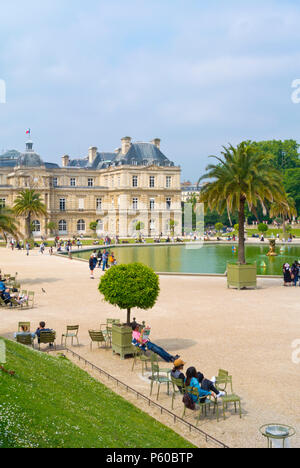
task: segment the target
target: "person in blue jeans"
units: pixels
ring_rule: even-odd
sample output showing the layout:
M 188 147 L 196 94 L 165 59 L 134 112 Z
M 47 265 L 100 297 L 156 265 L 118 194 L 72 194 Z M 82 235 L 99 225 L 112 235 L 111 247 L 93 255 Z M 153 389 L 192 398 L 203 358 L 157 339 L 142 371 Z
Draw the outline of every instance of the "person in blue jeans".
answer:
M 108 260 L 109 254 L 106 250 L 104 250 L 102 259 L 102 263 L 103 265 L 102 270 L 105 271 L 106 269 L 108 264 Z
M 143 340 L 142 334 L 140 330 L 140 327 L 135 321 L 132 325 L 133 334 L 132 335 L 132 344 L 137 347 L 141 349 L 145 352 L 149 350 L 158 355 L 165 361 L 169 363 L 171 362 L 175 362 L 180 356 L 173 356 L 171 355 L 162 348 L 153 343 L 148 339 L 149 340 Z

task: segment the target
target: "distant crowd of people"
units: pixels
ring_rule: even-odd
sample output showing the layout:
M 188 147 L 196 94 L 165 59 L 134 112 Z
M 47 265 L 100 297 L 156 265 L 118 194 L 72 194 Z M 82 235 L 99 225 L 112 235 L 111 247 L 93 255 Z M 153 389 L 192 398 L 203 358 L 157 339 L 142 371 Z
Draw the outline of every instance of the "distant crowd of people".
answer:
M 117 261 L 114 255 L 114 252 L 111 252 L 106 249 L 97 251 L 96 249 L 91 255 L 89 260 L 90 278 L 94 280 L 94 270 L 97 268 L 102 268 L 102 271 L 106 271 L 107 269 L 117 265 Z

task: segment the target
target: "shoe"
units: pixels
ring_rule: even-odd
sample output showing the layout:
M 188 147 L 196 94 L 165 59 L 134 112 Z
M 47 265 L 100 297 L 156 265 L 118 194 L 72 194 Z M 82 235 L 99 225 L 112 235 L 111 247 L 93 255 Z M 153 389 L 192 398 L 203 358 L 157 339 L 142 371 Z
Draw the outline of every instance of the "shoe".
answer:
M 223 392 L 219 392 L 219 393 L 216 397 L 217 399 L 222 397 L 226 396 L 226 393 L 222 391 Z

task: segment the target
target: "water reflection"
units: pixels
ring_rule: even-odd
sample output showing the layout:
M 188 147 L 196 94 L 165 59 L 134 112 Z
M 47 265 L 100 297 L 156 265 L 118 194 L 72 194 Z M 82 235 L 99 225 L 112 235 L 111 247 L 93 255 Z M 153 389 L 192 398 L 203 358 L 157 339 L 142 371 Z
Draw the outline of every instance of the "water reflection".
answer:
M 238 258 L 238 248 L 234 249 L 233 245 L 215 245 L 206 245 L 199 249 L 187 249 L 184 245 L 172 246 L 150 246 L 113 248 L 118 264 L 125 263 L 139 262 L 148 265 L 157 272 L 207 273 L 213 273 L 224 274 L 228 262 L 236 262 Z M 300 246 L 291 246 L 277 247 L 278 257 L 267 257 L 269 249 L 268 245 L 259 245 L 257 246 L 246 246 L 246 257 L 248 262 L 257 262 L 258 275 L 282 275 L 282 265 L 287 262 L 291 264 L 296 260 L 300 259 Z M 88 259 L 90 255 L 90 252 L 74 252 L 74 256 L 77 256 L 81 258 Z

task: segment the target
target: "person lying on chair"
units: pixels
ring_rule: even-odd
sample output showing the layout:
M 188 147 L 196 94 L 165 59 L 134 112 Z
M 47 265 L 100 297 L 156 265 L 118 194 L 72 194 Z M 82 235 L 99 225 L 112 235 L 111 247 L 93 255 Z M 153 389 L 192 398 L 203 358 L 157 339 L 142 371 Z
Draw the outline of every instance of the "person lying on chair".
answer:
M 173 356 L 168 353 L 162 348 L 151 342 L 149 338 L 144 339 L 143 334 L 143 330 L 135 321 L 132 325 L 133 334 L 132 332 L 132 344 L 137 347 L 141 348 L 145 352 L 149 350 L 156 354 L 158 354 L 164 361 L 169 362 L 173 362 L 180 357 L 178 356 Z

